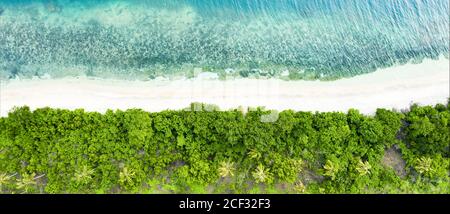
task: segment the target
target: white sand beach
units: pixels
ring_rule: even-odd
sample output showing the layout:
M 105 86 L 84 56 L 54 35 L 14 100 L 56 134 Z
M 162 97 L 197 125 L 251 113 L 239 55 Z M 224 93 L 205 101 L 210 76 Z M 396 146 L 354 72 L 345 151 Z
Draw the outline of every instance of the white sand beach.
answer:
M 26 105 L 32 108 L 49 107 L 70 109 L 83 108 L 88 111 L 104 112 L 108 109 L 120 109 L 139 108 L 149 111 L 159 111 L 167 109 L 181 109 L 193 102 L 200 102 L 214 104 L 225 110 L 231 108 L 264 106 L 268 109 L 281 110 L 289 109 L 307 111 L 341 111 L 345 112 L 350 108 L 355 108 L 366 114 L 373 114 L 377 108 L 400 109 L 408 108 L 412 102 L 426 105 L 446 102 L 449 95 L 449 59 L 442 58 L 438 60 L 425 60 L 419 64 L 407 64 L 379 70 L 375 72 L 351 78 L 334 81 L 286 81 L 274 79 L 265 80 L 251 79 L 219 80 L 204 79 L 135 81 L 103 80 L 83 78 L 13 80 L 1 82 L 0 89 L 0 115 L 5 116 L 13 107 Z

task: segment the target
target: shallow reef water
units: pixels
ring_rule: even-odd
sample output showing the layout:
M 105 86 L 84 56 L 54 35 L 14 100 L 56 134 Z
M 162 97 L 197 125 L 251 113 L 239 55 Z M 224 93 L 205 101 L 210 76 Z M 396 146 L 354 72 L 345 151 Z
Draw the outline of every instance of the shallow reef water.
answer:
M 372 72 L 377 69 L 410 62 L 418 62 L 427 58 L 449 57 L 449 1 L 437 0 L 395 0 L 389 1 L 367 0 L 254 0 L 250 1 L 230 0 L 128 0 L 121 1 L 103 0 L 98 1 L 48 0 L 0 0 L 0 78 L 26 77 L 49 75 L 53 77 L 76 76 L 85 75 L 105 78 L 152 79 L 159 76 L 170 77 L 194 77 L 200 72 L 214 72 L 220 77 L 307 79 L 334 79 Z

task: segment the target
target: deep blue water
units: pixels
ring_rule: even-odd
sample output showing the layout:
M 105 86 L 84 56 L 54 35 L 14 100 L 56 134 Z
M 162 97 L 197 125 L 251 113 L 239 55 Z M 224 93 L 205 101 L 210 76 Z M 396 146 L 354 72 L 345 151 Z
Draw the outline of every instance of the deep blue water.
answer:
M 371 72 L 381 68 L 409 62 L 419 62 L 423 59 L 449 55 L 449 0 L 192 0 L 78 1 L 72 0 L 48 1 L 17 0 L 11 1 L 0 0 L 0 73 L 2 78 L 28 77 L 49 74 L 54 77 L 83 75 L 116 78 L 146 79 L 179 74 L 191 76 L 200 71 L 210 71 L 229 76 L 269 76 L 278 77 L 288 71 L 290 79 L 311 79 L 318 78 L 331 79 L 356 75 Z

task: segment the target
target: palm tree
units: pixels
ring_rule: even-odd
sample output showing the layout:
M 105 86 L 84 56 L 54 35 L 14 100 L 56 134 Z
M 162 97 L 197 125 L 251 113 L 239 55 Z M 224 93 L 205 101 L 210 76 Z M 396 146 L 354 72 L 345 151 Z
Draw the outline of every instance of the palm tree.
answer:
M 256 181 L 256 183 L 263 183 L 267 180 L 268 176 L 268 174 L 265 168 L 262 164 L 259 164 L 255 171 L 252 174 Z
M 120 173 L 119 176 L 119 182 L 123 184 L 127 184 L 125 183 L 132 184 L 133 182 L 133 178 L 135 175 L 135 173 L 133 169 L 129 169 L 128 167 L 124 167 Z
M 432 159 L 428 157 L 421 157 L 416 160 L 416 164 L 415 169 L 421 174 L 427 174 L 431 172 L 432 168 Z
M 234 163 L 229 161 L 223 161 L 220 163 L 220 167 L 218 168 L 219 174 L 222 177 L 229 177 L 227 176 L 233 177 L 234 175 L 235 168 L 234 167 Z
M 17 174 L 17 173 L 14 174 L 9 176 L 5 173 L 1 173 L 0 176 L 0 191 L 2 191 L 3 184 L 4 185 L 5 185 L 9 182 L 11 178 Z
M 329 160 L 327 160 L 325 165 L 324 167 L 324 171 L 325 169 L 324 175 L 327 176 L 331 177 L 332 180 L 334 180 L 336 175 L 339 170 L 339 168 L 338 164 L 335 163 Z
M 364 161 L 360 160 L 359 161 L 357 165 L 356 169 L 361 177 L 362 176 L 363 176 L 367 174 L 370 174 L 371 165 L 370 164 L 368 161 L 362 162 Z
M 34 186 L 37 184 L 35 180 L 35 173 L 31 173 L 33 174 L 24 174 L 21 179 L 17 182 L 17 188 L 19 189 L 23 189 L 25 193 L 26 192 L 29 192 L 32 188 Z
M 261 153 L 259 152 L 255 149 L 251 149 L 248 153 L 248 155 L 249 155 L 251 159 L 253 159 L 257 160 L 261 158 Z
M 80 169 L 75 172 L 75 181 L 78 183 L 83 184 L 87 184 L 92 178 L 93 173 L 94 175 L 94 170 L 89 168 L 87 165 L 85 165 L 80 168 L 82 169 Z

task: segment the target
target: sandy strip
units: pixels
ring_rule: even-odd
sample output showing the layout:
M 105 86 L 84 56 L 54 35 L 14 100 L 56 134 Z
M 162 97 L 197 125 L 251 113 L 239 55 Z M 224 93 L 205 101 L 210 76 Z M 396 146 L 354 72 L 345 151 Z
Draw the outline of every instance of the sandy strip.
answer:
M 203 80 L 199 79 L 167 81 L 162 80 L 142 81 L 99 80 L 83 78 L 15 80 L 0 83 L 0 115 L 4 116 L 15 106 L 29 105 L 32 109 L 45 106 L 70 109 L 83 108 L 89 111 L 96 111 L 103 112 L 107 109 L 118 109 L 139 108 L 149 111 L 159 111 L 167 109 L 180 109 L 186 107 L 192 102 L 203 102 L 217 105 L 222 109 L 235 108 L 241 106 L 264 106 L 268 109 L 282 110 L 287 109 L 314 111 L 346 111 L 350 108 L 355 108 L 366 114 L 371 114 L 379 107 L 391 109 L 405 109 L 413 102 L 425 105 L 445 102 L 449 96 L 449 59 L 442 58 L 438 60 L 426 60 L 419 64 L 408 64 L 380 70 L 372 73 L 351 78 L 328 82 L 314 81 L 297 81 L 242 79 L 230 80 Z

